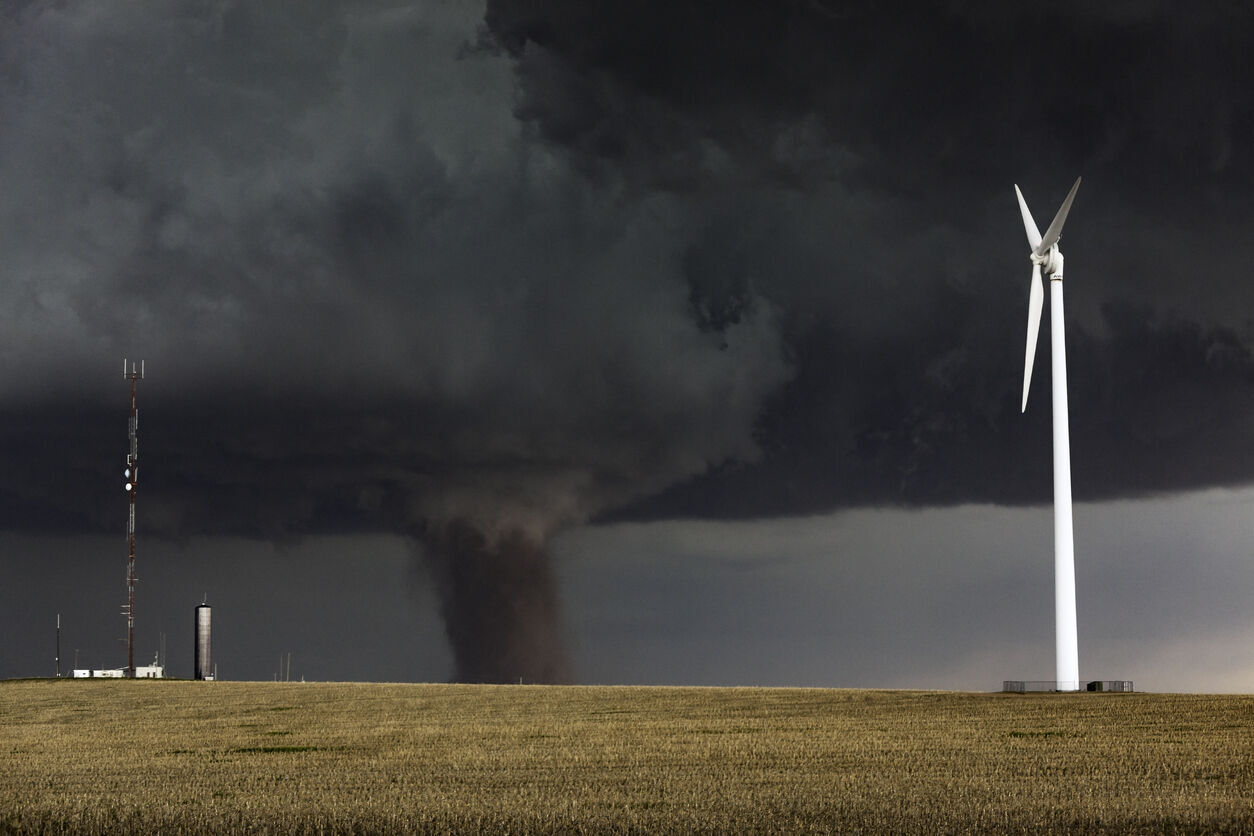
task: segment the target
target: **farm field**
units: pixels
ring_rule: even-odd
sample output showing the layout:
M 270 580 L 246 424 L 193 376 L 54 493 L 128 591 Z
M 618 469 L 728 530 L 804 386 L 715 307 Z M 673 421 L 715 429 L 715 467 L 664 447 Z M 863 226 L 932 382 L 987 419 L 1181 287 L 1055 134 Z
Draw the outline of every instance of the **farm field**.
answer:
M 1254 696 L 1118 694 L 1001 694 L 801 689 L 501 686 L 85 680 L 0 681 L 0 833 L 93 833 L 521 831 L 902 832 L 1253 832 L 1254 828 Z

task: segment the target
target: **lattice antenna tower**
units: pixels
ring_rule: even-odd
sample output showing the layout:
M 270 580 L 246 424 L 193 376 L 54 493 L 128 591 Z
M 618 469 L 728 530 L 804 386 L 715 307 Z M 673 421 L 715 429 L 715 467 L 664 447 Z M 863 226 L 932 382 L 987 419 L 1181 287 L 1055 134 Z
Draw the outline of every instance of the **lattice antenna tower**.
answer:
M 127 603 L 122 608 L 127 620 L 127 676 L 133 678 L 135 674 L 134 655 L 134 624 L 135 556 L 135 511 L 138 477 L 137 439 L 138 411 L 136 403 L 136 382 L 144 378 L 144 361 L 128 363 L 124 358 L 123 367 L 123 377 L 130 382 L 130 409 L 128 425 L 128 438 L 129 444 L 124 472 L 125 486 L 129 503 L 128 525 Z

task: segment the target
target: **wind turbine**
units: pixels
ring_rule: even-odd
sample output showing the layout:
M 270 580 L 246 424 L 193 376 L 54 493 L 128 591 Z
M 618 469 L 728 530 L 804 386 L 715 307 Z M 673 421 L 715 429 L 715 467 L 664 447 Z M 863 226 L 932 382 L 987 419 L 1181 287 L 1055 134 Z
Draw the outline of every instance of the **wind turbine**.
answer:
M 1079 690 L 1078 653 L 1074 557 L 1063 297 L 1063 258 L 1058 245 L 1062 229 L 1081 181 L 1078 177 L 1044 235 L 1040 234 L 1017 184 L 1015 189 L 1031 251 L 1032 273 L 1030 289 L 1024 376 L 1021 412 L 1026 408 L 1043 304 L 1042 271 L 1049 274 L 1051 292 L 1051 319 L 1054 503 L 1056 667 L 1056 689 L 1062 691 Z

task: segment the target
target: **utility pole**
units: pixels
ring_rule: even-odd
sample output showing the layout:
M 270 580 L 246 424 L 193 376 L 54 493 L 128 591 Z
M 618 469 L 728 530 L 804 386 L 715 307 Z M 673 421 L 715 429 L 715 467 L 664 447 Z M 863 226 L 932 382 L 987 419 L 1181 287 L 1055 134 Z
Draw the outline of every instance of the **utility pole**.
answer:
M 135 676 L 134 653 L 134 617 L 135 557 L 135 508 L 138 478 L 137 441 L 138 410 L 136 404 L 136 382 L 144 377 L 144 360 L 137 365 L 133 360 L 128 369 L 127 362 L 124 358 L 123 369 L 124 378 L 130 382 L 130 409 L 128 425 L 129 448 L 124 472 L 125 486 L 129 501 L 128 530 L 127 602 L 124 606 L 123 613 L 127 618 L 127 638 L 128 654 L 126 675 L 131 678 Z

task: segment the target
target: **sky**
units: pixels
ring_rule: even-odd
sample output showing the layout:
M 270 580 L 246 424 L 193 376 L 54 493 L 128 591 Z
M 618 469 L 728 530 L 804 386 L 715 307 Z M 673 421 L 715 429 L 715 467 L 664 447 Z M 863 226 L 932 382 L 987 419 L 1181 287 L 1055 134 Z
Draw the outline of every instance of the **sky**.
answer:
M 204 599 L 215 607 L 214 658 L 224 679 L 272 679 L 291 653 L 293 678 L 997 689 L 1003 679 L 1053 679 L 1050 357 L 1040 345 L 1027 413 L 1019 412 L 1030 261 L 1012 184 L 1018 184 L 1043 229 L 1077 176 L 1084 177 L 1063 234 L 1081 678 L 1133 680 L 1149 690 L 1253 692 L 1254 290 L 1246 274 L 1254 224 L 1252 11 L 1229 5 L 955 3 L 909 14 L 833 0 L 767 2 L 243 2 L 140 0 L 123 6 L 28 0 L 0 8 L 0 448 L 10 478 L 0 485 L 0 677 L 53 674 L 55 616 L 62 615 L 62 667 L 124 665 L 126 384 L 121 359 L 146 360 L 139 392 L 136 663 L 162 647 L 172 675 L 190 675 L 192 608 Z

